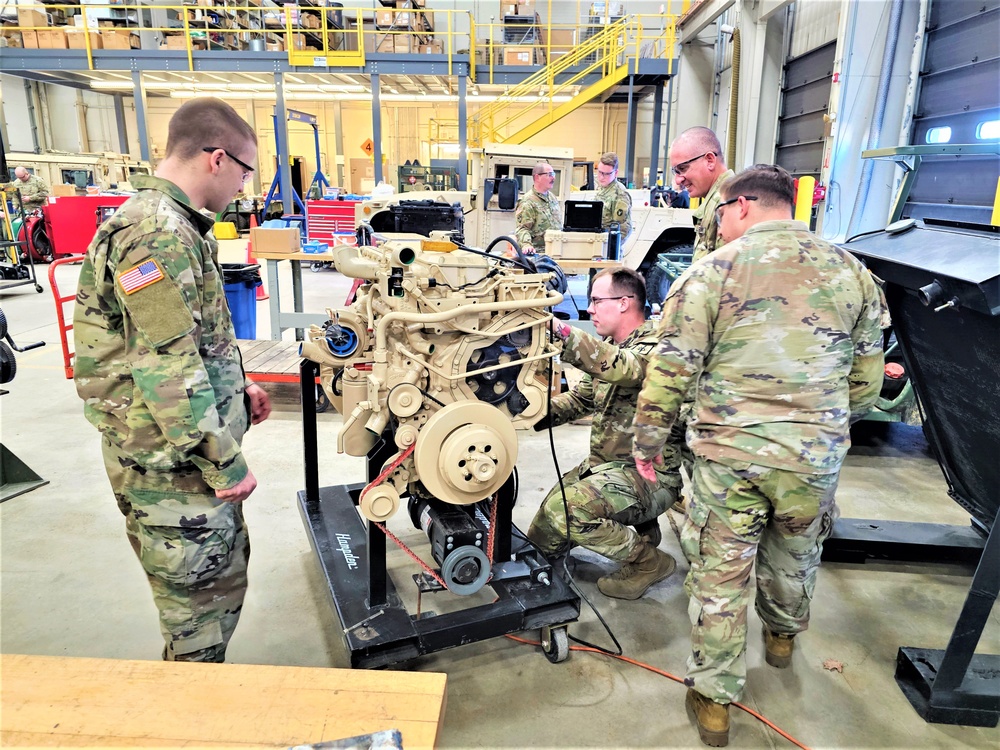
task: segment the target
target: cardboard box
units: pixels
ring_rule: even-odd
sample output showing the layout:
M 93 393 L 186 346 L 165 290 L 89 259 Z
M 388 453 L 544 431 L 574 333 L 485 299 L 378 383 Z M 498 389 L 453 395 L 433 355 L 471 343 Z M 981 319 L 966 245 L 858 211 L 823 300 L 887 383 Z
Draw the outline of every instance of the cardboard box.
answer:
M 284 45 L 282 41 L 278 41 L 276 42 L 267 42 L 265 46 L 267 51 L 275 52 L 279 52 L 284 51 Z
M 408 53 L 417 51 L 418 46 L 415 39 L 410 34 L 401 34 L 395 35 L 394 42 L 394 53 Z
M 503 60 L 502 64 L 508 66 L 526 66 L 534 64 L 533 54 L 534 50 L 534 46 L 522 46 L 508 46 L 503 49 Z
M 95 29 L 99 28 L 101 22 L 99 18 L 89 17 L 86 20 L 88 28 Z M 84 18 L 82 14 L 73 17 L 73 26 L 82 29 L 84 24 Z M 109 20 L 105 23 L 111 23 Z
M 375 24 L 379 27 L 388 27 L 393 25 L 393 19 L 395 11 L 391 10 L 378 10 L 375 14 Z
M 182 34 L 165 37 L 163 42 L 160 46 L 161 49 L 187 50 L 187 38 Z M 197 50 L 206 50 L 208 47 L 207 40 L 203 39 L 197 39 L 193 38 L 190 40 L 192 49 Z
M 76 196 L 76 188 L 74 185 L 66 184 L 52 184 L 50 193 L 52 196 L 59 197 Z
M 440 41 L 434 40 L 427 44 L 421 44 L 418 51 L 422 54 L 443 54 L 443 43 Z
M 298 228 L 286 228 L 276 229 L 255 227 L 250 230 L 250 239 L 255 257 L 269 253 L 295 253 L 301 249 L 301 234 Z
M 21 44 L 24 49 L 37 49 L 38 45 L 37 32 L 33 31 L 21 31 Z
M 512 3 L 503 3 L 500 7 L 500 14 L 501 18 L 505 16 L 512 16 L 517 15 L 517 5 Z
M 299 33 L 290 35 L 292 43 L 292 49 L 301 51 L 306 49 L 306 35 Z
M 99 32 L 95 31 L 86 32 L 82 30 L 67 29 L 66 34 L 69 49 L 86 49 L 87 43 L 86 37 L 90 36 L 90 45 L 91 49 L 103 49 L 102 37 Z
M 26 9 L 18 8 L 17 12 L 18 26 L 23 27 L 49 27 L 49 22 L 48 17 L 46 13 L 33 9 Z
M 386 35 L 383 37 L 378 37 L 378 43 L 375 51 L 382 53 L 392 53 L 395 51 L 394 46 L 394 35 Z
M 576 29 L 543 29 L 542 35 L 544 41 L 547 37 L 548 44 L 553 48 L 571 48 L 575 46 L 576 42 Z
M 38 41 L 38 48 L 43 49 L 68 49 L 68 44 L 66 32 L 63 28 L 55 29 L 48 29 L 35 31 Z
M 127 50 L 135 48 L 139 48 L 140 44 L 139 38 L 137 34 L 133 34 L 130 30 L 105 29 L 101 32 L 103 47 L 104 49 Z

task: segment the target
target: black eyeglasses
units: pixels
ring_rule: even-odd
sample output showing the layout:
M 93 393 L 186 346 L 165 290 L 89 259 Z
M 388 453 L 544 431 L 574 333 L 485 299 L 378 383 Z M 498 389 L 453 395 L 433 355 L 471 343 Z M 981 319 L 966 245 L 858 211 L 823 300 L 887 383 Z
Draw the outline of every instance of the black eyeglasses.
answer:
M 759 200 L 757 196 L 745 196 L 737 196 L 728 200 L 719 203 L 716 208 L 716 217 L 717 221 L 721 221 L 721 209 L 724 207 L 738 202 L 741 197 L 748 201 L 754 201 Z
M 671 172 L 675 175 L 683 175 L 689 168 L 692 163 L 710 154 L 716 154 L 710 151 L 680 163 L 677 165 L 671 168 Z
M 237 158 L 221 147 L 205 147 L 201 150 L 206 153 L 212 153 L 217 150 L 221 150 L 229 158 L 242 167 L 244 171 L 242 177 L 244 182 L 248 179 L 254 171 L 254 168 Z
M 554 178 L 556 173 L 553 171 L 549 171 L 551 172 L 546 172 L 540 173 L 536 176 L 542 176 L 547 177 Z
M 595 306 L 601 302 L 609 300 L 618 300 L 628 298 L 634 298 L 634 295 L 623 295 L 619 296 L 599 297 L 590 297 L 588 301 L 589 301 L 589 306 Z
M 612 169 L 608 171 L 604 171 L 600 169 L 596 170 L 599 175 L 605 176 L 609 176 L 615 173 L 616 169 Z

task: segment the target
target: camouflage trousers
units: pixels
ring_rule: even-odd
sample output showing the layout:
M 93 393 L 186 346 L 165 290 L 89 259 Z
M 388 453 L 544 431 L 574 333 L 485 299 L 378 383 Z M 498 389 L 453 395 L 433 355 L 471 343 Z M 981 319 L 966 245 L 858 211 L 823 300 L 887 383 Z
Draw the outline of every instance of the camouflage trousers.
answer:
M 166 644 L 163 655 L 164 660 L 224 662 L 226 648 L 239 619 L 247 586 L 247 568 L 250 546 L 241 505 L 219 501 L 196 467 L 187 463 L 168 472 L 154 471 L 140 467 L 106 438 L 103 445 L 105 465 L 119 508 L 125 517 L 127 537 L 147 576 L 160 617 L 160 627 Z
M 795 634 L 808 628 L 809 613 L 823 544 L 839 514 L 834 499 L 839 474 L 820 475 L 790 472 L 748 464 L 727 466 L 697 457 L 694 466 L 693 493 L 681 534 L 681 546 L 692 567 L 684 584 L 690 598 L 692 653 L 689 659 L 686 683 L 702 694 L 720 703 L 738 700 L 746 681 L 745 653 L 747 633 L 747 610 L 751 591 L 750 576 L 756 559 L 756 611 L 767 628 L 776 633 Z
M 528 539 L 545 554 L 555 554 L 565 549 L 567 534 L 567 508 L 569 520 L 569 536 L 572 545 L 579 545 L 621 563 L 632 561 L 639 550 L 640 537 L 631 526 L 655 519 L 669 508 L 678 497 L 679 484 L 671 485 L 666 481 L 653 485 L 641 478 L 634 466 L 619 462 L 612 462 L 592 468 L 585 462 L 564 475 L 562 483 L 566 494 L 565 508 L 560 486 L 556 485 L 542 503 L 528 530 Z

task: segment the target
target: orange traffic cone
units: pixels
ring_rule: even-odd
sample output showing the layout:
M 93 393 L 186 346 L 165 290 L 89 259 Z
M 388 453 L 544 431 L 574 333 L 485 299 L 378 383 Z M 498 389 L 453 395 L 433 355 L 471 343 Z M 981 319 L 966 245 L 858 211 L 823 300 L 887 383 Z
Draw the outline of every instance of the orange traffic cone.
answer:
M 250 216 L 249 226 L 251 230 L 251 238 L 248 242 L 247 249 L 247 264 L 256 264 L 257 262 L 253 256 L 252 239 L 252 229 L 258 226 L 257 218 L 255 213 L 251 213 Z M 256 288 L 256 292 L 255 301 L 269 300 L 269 296 L 262 284 Z

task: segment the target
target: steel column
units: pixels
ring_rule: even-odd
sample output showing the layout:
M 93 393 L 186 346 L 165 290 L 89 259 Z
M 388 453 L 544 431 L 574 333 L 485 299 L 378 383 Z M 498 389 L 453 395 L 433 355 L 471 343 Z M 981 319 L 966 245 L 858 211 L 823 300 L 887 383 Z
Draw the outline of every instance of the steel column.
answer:
M 371 82 L 372 104 L 372 116 L 373 130 L 372 139 L 374 143 L 374 180 L 376 185 L 383 180 L 382 163 L 381 130 L 380 80 L 379 74 L 374 73 L 370 76 Z
M 662 117 L 663 97 L 663 84 L 662 81 L 655 84 L 654 97 L 654 106 L 652 132 L 652 140 L 650 156 L 649 178 L 647 186 L 651 187 L 657 185 L 657 176 L 659 152 L 660 134 Z
M 137 133 L 140 150 L 140 159 L 144 161 L 150 161 L 150 155 L 149 138 L 146 117 L 146 97 L 145 90 L 142 84 L 142 79 L 141 72 L 137 70 L 132 70 L 133 92 L 133 97 L 136 109 L 137 127 Z
M 284 100 L 284 74 L 279 72 L 274 75 L 276 99 L 274 124 L 276 151 L 280 173 L 280 193 L 283 214 L 294 214 L 296 209 L 294 203 L 287 123 L 288 116 Z
M 458 156 L 459 178 L 458 190 L 464 192 L 467 188 L 467 176 L 468 172 L 467 153 L 467 77 L 463 74 L 458 76 L 458 140 L 459 152 Z
M 124 98 L 122 94 L 117 93 L 113 95 L 116 125 L 118 135 L 119 151 L 122 154 L 129 154 L 124 105 Z

